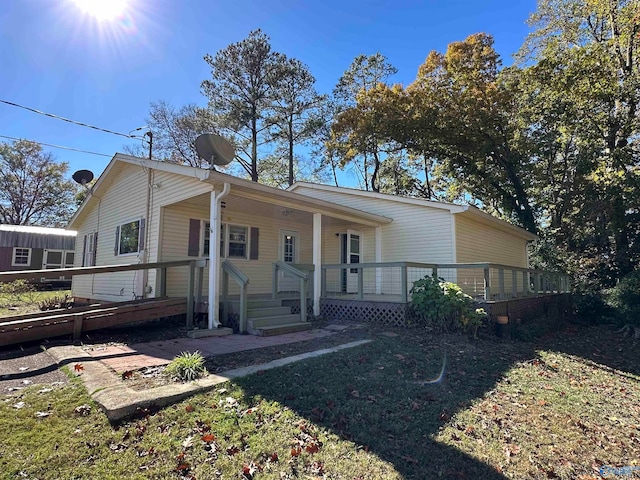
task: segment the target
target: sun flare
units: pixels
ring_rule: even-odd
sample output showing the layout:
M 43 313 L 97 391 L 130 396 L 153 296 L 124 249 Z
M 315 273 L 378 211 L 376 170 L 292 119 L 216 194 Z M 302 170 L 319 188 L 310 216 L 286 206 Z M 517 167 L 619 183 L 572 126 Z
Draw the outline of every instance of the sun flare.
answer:
M 75 5 L 86 14 L 93 16 L 97 21 L 108 21 L 116 18 L 125 13 L 127 6 L 128 0 L 72 0 Z

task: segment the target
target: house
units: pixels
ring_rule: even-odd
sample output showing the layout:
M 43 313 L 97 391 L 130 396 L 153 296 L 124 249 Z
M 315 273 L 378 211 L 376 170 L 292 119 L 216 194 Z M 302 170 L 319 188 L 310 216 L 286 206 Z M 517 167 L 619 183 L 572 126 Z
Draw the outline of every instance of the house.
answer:
M 63 229 L 33 226 L 9 225 L 0 225 L 0 271 L 14 271 L 62 268 L 68 268 L 74 265 L 74 257 L 76 232 Z M 71 280 L 61 277 L 60 279 L 43 281 L 39 278 L 34 278 L 33 282 L 56 287 L 69 287 Z
M 398 316 L 392 311 L 405 308 L 412 281 L 434 273 L 459 282 L 472 295 L 517 296 L 531 293 L 527 246 L 536 236 L 472 207 L 300 182 L 285 191 L 213 171 L 116 154 L 68 225 L 79 232 L 74 266 L 142 264 L 189 259 L 206 259 L 206 275 L 201 271 L 196 283 L 207 310 L 210 328 L 219 326 L 222 298 L 236 296 L 245 288 L 252 298 L 275 299 L 278 304 L 250 304 L 246 314 L 239 305 L 229 304 L 229 310 L 249 319 L 248 329 L 266 331 L 269 320 L 283 325 L 282 299 L 296 299 L 302 311 L 307 300 L 313 314 L 346 315 L 351 311 L 389 310 L 383 315 Z M 72 288 L 75 299 L 120 301 L 164 295 L 184 297 L 191 282 L 189 267 L 167 269 L 166 276 L 156 269 L 74 276 Z

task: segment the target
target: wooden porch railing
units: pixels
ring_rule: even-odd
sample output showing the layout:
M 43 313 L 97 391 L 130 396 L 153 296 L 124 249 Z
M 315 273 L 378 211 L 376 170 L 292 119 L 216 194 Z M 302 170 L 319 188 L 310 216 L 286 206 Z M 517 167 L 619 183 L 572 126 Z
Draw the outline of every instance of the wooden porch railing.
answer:
M 166 273 L 168 268 L 188 266 L 189 270 L 187 290 L 187 326 L 193 326 L 194 302 L 194 293 L 195 289 L 194 280 L 194 275 L 196 268 L 196 261 L 192 259 L 163 262 L 116 265 L 65 268 L 38 270 L 29 270 L 5 272 L 0 272 L 0 283 L 9 282 L 20 279 L 28 280 L 34 278 L 56 278 L 62 275 L 66 276 L 98 274 L 131 271 L 158 269 L 157 276 L 158 274 L 156 297 L 164 297 L 166 293 Z
M 227 319 L 228 315 L 228 304 L 229 282 L 229 276 L 233 279 L 240 288 L 239 307 L 239 323 L 238 325 L 240 333 L 246 333 L 247 329 L 247 307 L 248 287 L 249 281 L 248 277 L 237 268 L 234 264 L 225 259 L 221 264 L 222 272 L 222 292 L 221 292 L 223 311 L 223 318 Z
M 338 298 L 346 296 L 353 298 L 362 299 L 366 296 L 386 296 L 392 301 L 394 296 L 397 301 L 406 302 L 410 301 L 410 292 L 413 282 L 427 275 L 442 276 L 446 279 L 460 285 L 464 291 L 475 298 L 487 301 L 557 293 L 570 293 L 570 277 L 564 273 L 539 270 L 489 263 L 445 264 L 433 264 L 409 262 L 386 262 L 384 263 L 330 264 L 322 265 L 321 288 L 321 296 L 327 298 Z M 329 273 L 334 271 L 332 282 L 333 288 L 329 288 Z M 348 280 L 349 273 L 353 278 Z
M 272 297 L 274 300 L 278 298 L 278 273 L 281 271 L 291 275 L 299 279 L 300 312 L 301 318 L 301 322 L 307 322 L 307 296 L 309 275 L 290 264 L 280 261 L 273 263 L 272 280 Z

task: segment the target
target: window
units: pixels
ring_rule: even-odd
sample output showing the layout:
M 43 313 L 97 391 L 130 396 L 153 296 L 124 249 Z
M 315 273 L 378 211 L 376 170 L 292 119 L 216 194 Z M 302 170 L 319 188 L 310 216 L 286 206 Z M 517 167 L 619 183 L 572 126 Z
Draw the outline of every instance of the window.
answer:
M 13 249 L 12 266 L 31 266 L 31 248 L 23 248 L 17 247 Z
M 144 245 L 145 223 L 144 219 L 141 219 L 123 224 L 116 228 L 116 243 L 114 252 L 116 256 L 121 255 L 132 255 L 138 253 L 144 249 Z
M 95 232 L 84 236 L 84 242 L 83 259 L 82 266 L 95 266 L 96 258 L 96 254 L 97 232 Z M 73 263 L 73 260 L 70 261 Z
M 238 225 L 234 225 L 221 223 L 220 227 L 219 248 L 219 254 L 221 258 L 237 258 L 258 260 L 259 233 L 259 228 Z M 201 256 L 208 257 L 211 246 L 211 228 L 209 220 L 199 219 L 190 219 L 189 224 L 188 256 Z
M 200 252 L 200 256 L 208 257 L 210 249 L 210 237 L 211 231 L 210 222 L 206 221 L 202 221 L 204 228 L 203 227 L 202 251 Z M 224 247 L 225 243 L 225 224 L 221 224 L 220 243 L 220 257 L 225 257 L 225 251 Z
M 247 258 L 247 227 L 232 225 L 228 225 L 228 257 L 234 258 Z
M 349 263 L 354 264 L 360 263 L 360 235 L 355 234 L 351 233 L 349 236 Z M 349 273 L 358 273 L 358 268 L 351 268 Z

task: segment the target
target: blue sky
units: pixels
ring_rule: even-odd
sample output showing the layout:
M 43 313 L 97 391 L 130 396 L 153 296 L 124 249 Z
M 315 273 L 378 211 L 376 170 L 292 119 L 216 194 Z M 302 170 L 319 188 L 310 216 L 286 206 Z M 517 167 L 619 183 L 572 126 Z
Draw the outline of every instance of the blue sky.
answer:
M 449 43 L 481 31 L 492 34 L 505 64 L 512 63 L 511 55 L 519 48 L 529 31 L 525 21 L 536 8 L 536 0 L 450 0 L 398 1 L 208 0 L 129 0 L 125 13 L 113 20 L 99 22 L 78 7 L 74 0 L 2 0 L 0 7 L 0 29 L 3 33 L 0 54 L 0 99 L 126 134 L 136 128 L 144 125 L 151 101 L 164 100 L 177 107 L 188 103 L 207 104 L 200 92 L 200 83 L 211 74 L 202 57 L 207 53 L 214 54 L 229 44 L 244 39 L 252 29 L 260 28 L 270 36 L 273 49 L 305 62 L 316 77 L 319 91 L 329 92 L 356 55 L 382 52 L 399 71 L 392 81 L 407 84 L 414 79 L 418 68 L 431 50 L 444 51 Z M 113 154 L 136 141 L 74 125 L 0 103 L 0 135 L 27 139 L 105 154 L 109 157 L 84 154 L 46 147 L 58 160 L 70 163 L 70 173 L 83 167 L 100 174 Z

